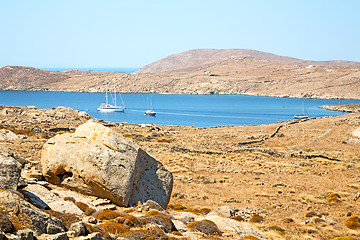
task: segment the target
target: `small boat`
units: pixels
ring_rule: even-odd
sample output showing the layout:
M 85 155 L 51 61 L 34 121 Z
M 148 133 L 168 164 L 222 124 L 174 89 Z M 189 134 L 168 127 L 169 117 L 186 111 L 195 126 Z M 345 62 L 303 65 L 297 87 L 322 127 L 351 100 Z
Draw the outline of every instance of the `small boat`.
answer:
M 304 106 L 304 102 L 302 102 L 302 114 L 296 115 L 294 115 L 294 118 L 297 119 L 307 119 L 310 118 L 306 115 L 304 115 L 304 110 L 305 112 Z
M 147 97 L 148 110 L 145 111 L 144 115 L 149 116 L 155 116 L 156 114 L 156 113 L 152 108 L 152 96 L 150 99 L 150 110 L 149 107 L 149 97 Z
M 306 119 L 310 117 L 307 116 L 302 114 L 300 115 L 294 115 L 294 118 L 297 119 Z
M 146 110 L 145 113 L 146 116 L 155 116 L 156 114 L 157 113 L 152 110 Z
M 105 99 L 105 103 L 101 104 L 97 109 L 98 111 L 105 112 L 124 112 L 125 108 L 121 95 L 120 96 L 122 103 L 123 106 L 117 106 L 116 92 L 115 85 L 115 78 L 114 81 L 114 88 L 113 97 L 114 95 L 113 101 L 113 105 L 108 103 L 108 93 L 107 82 L 107 78 L 106 76 L 105 85 L 106 91 Z

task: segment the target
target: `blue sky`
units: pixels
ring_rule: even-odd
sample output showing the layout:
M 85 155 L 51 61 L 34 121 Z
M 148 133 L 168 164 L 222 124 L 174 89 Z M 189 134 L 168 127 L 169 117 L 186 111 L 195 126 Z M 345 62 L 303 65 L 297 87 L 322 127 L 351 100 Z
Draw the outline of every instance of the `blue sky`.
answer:
M 343 60 L 360 61 L 360 1 L 355 0 L 189 0 L 36 0 L 0 0 L 0 66 L 17 65 L 41 67 L 140 67 L 172 54 L 198 48 L 233 49 L 254 49 L 281 55 L 310 60 Z

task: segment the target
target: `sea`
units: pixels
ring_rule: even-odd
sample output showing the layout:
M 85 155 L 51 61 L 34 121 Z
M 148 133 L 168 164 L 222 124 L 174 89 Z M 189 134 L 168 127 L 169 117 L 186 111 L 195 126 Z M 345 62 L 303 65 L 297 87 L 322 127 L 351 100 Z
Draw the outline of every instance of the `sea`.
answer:
M 318 107 L 325 105 L 338 104 L 360 103 L 360 100 L 334 100 L 312 99 L 267 97 L 259 96 L 237 95 L 187 95 L 165 94 L 156 94 L 124 93 L 117 96 L 118 103 L 124 102 L 126 108 L 124 112 L 105 113 L 97 111 L 97 108 L 100 104 L 105 102 L 105 93 L 90 93 L 68 92 L 44 91 L 0 91 L 0 105 L 15 106 L 35 106 L 39 108 L 53 108 L 59 106 L 71 107 L 71 108 L 86 112 L 95 118 L 113 122 L 121 122 L 145 124 L 176 125 L 202 127 L 212 127 L 230 125 L 236 126 L 265 124 L 294 119 L 294 115 L 302 113 L 311 117 L 316 117 L 337 116 L 345 113 L 326 110 Z M 156 116 L 145 116 L 144 112 L 150 108 L 150 103 L 152 103 L 152 108 L 156 112 Z M 113 97 L 110 93 L 109 102 L 111 103 Z

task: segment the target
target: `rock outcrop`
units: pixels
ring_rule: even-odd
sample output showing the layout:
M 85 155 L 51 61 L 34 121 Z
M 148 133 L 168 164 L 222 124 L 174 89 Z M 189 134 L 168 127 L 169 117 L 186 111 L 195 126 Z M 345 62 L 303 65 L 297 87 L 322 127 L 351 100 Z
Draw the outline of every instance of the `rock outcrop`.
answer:
M 16 190 L 20 176 L 22 167 L 22 165 L 12 157 L 7 154 L 4 154 L 7 152 L 1 150 L 3 150 L 6 148 L 2 148 L 0 149 L 0 188 L 3 189 L 7 189 Z
M 155 201 L 165 208 L 168 203 L 172 189 L 173 179 L 172 175 L 162 164 L 146 153 L 143 149 L 122 137 L 109 128 L 91 120 L 76 129 L 75 133 L 68 133 L 56 136 L 48 140 L 44 146 L 41 159 L 42 173 L 49 182 L 86 194 L 109 199 L 116 204 L 123 206 L 133 205 L 139 201 L 144 202 L 150 199 Z
M 29 228 L 33 230 L 37 236 L 44 233 L 53 234 L 65 231 L 62 223 L 59 219 L 52 217 L 48 214 L 45 213 L 23 199 L 21 195 L 17 192 L 10 190 L 0 190 L 0 211 L 4 213 L 9 220 L 20 229 Z

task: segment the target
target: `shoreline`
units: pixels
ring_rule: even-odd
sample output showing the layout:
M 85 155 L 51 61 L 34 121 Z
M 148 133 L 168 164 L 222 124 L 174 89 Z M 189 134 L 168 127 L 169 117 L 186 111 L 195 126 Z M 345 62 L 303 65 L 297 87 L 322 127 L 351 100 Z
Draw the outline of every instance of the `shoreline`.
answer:
M 282 98 L 299 99 L 330 100 L 359 100 L 360 102 L 360 98 L 346 98 L 334 97 L 330 98 L 326 97 L 300 97 L 288 95 L 272 95 L 256 94 L 250 93 L 252 94 L 240 93 L 236 94 L 232 93 L 211 94 L 203 93 L 180 93 L 158 92 L 117 92 L 115 93 L 126 94 L 148 94 L 169 95 L 201 95 L 208 96 L 213 95 L 218 96 L 216 95 L 223 96 L 238 96 L 240 95 L 245 96 L 266 97 Z M 105 93 L 105 91 L 86 91 L 80 90 L 82 91 L 76 90 L 56 90 L 50 89 L 52 90 L 38 89 L 0 89 L 0 91 L 11 91 L 40 92 L 54 92 L 75 93 Z

